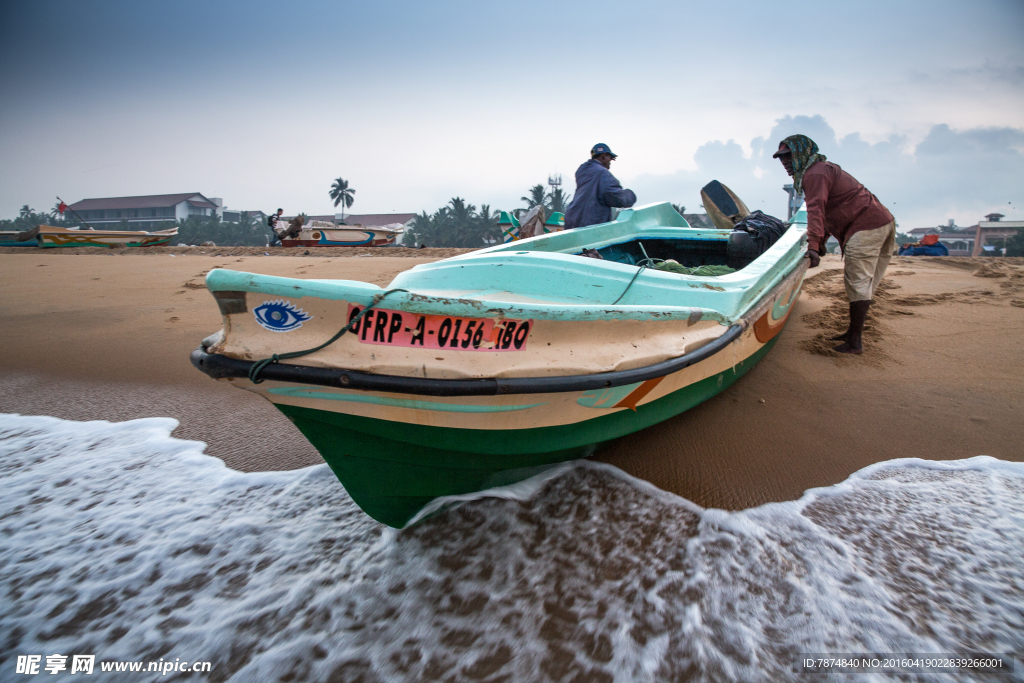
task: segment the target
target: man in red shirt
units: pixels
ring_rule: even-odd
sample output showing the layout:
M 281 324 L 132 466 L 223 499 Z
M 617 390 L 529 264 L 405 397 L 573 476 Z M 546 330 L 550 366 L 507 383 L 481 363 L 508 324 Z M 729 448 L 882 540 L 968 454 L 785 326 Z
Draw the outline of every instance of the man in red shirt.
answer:
M 875 292 L 886 270 L 895 246 L 895 220 L 889 211 L 858 181 L 818 152 L 818 146 L 805 135 L 792 135 L 782 141 L 774 157 L 779 158 L 787 173 L 793 178 L 796 191 L 804 194 L 807 208 L 808 256 L 812 267 L 817 267 L 825 251 L 825 243 L 830 234 L 838 239 L 845 258 L 844 281 L 850 305 L 850 323 L 847 332 L 832 339 L 844 342 L 833 349 L 839 353 L 863 354 L 862 335 L 867 314 Z

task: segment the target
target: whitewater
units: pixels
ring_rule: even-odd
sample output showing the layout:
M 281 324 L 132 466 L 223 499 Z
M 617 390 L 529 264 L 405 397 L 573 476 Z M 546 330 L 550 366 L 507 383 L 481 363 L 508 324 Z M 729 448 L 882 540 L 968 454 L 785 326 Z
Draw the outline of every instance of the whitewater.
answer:
M 905 458 L 872 465 L 835 486 L 808 491 L 801 499 L 734 512 L 704 509 L 603 464 L 581 461 L 564 464 L 531 481 L 443 503 L 402 531 L 386 528 L 360 512 L 326 465 L 286 472 L 240 473 L 204 453 L 205 444 L 170 437 L 178 422 L 163 417 L 108 424 L 0 414 L 0 680 L 33 679 L 14 674 L 18 656 L 93 654 L 98 661 L 210 661 L 210 673 L 102 673 L 101 680 L 320 681 L 797 681 L 823 678 L 798 672 L 797 662 L 810 653 L 1004 653 L 1024 652 L 1024 465 L 981 456 L 947 463 Z M 917 674 L 911 680 L 1024 680 L 1020 664 L 999 673 Z M 891 680 L 891 673 L 831 674 L 837 680 Z M 79 679 L 67 671 L 44 680 Z

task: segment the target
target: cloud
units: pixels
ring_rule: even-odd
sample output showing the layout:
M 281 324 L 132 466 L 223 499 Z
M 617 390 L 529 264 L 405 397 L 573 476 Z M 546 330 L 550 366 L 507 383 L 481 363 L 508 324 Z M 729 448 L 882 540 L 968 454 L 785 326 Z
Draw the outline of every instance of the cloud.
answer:
M 953 217 L 960 225 L 971 225 L 989 212 L 997 211 L 1014 220 L 1024 220 L 1024 184 L 1024 129 L 1005 127 L 990 127 L 956 130 L 945 124 L 935 125 L 915 147 L 905 136 L 894 135 L 872 144 L 855 132 L 839 138 L 823 116 L 787 116 L 777 120 L 768 135 L 752 139 L 748 155 L 735 140 L 707 142 L 694 153 L 695 170 L 682 170 L 666 175 L 641 174 L 625 183 L 637 192 L 640 202 L 669 201 L 685 204 L 689 210 L 699 210 L 699 189 L 714 178 L 731 187 L 751 208 L 785 216 L 786 196 L 781 187 L 791 181 L 773 155 L 782 139 L 799 132 L 815 140 L 823 154 L 857 178 L 893 212 L 903 229 L 940 224 Z
M 949 126 L 942 124 L 934 127 L 923 141 L 917 147 L 916 154 L 936 157 L 948 155 L 968 154 L 974 156 L 1005 156 L 1019 155 L 1024 148 L 1024 130 L 1009 128 L 978 128 L 961 132 L 952 131 Z

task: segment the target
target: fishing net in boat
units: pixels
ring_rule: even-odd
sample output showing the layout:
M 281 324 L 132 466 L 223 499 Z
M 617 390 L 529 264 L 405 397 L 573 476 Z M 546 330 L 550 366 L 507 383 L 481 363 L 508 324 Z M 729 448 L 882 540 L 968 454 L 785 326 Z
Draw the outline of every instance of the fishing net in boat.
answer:
M 735 272 L 737 270 L 725 265 L 704 265 L 693 267 L 686 267 L 673 260 L 667 260 L 653 266 L 656 270 L 680 274 L 707 277 L 716 277 Z

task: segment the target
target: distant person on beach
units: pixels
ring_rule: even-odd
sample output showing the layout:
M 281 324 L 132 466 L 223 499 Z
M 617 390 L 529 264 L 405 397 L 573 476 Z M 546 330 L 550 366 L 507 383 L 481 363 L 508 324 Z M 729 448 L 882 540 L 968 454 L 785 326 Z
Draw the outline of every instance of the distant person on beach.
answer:
M 612 207 L 627 208 L 636 203 L 636 196 L 631 190 L 623 189 L 619 182 L 609 171 L 611 163 L 617 157 L 606 144 L 600 143 L 591 148 L 591 158 L 579 167 L 576 172 L 576 189 L 575 196 L 565 212 L 564 220 L 565 230 L 610 222 Z
M 795 191 L 804 193 L 807 210 L 808 256 L 811 268 L 819 266 L 821 256 L 826 253 L 825 243 L 830 235 L 836 237 L 845 257 L 844 282 L 850 305 L 850 322 L 847 332 L 832 339 L 843 343 L 833 349 L 839 353 L 863 354 L 862 336 L 867 314 L 875 292 L 886 270 L 895 246 L 895 219 L 871 192 L 838 165 L 827 161 L 825 156 L 818 153 L 818 146 L 805 135 L 792 135 L 783 140 L 773 157 L 778 158 L 789 175 L 793 178 Z
M 277 231 L 277 225 L 283 213 L 283 209 L 279 208 L 276 213 L 272 214 L 268 217 L 268 225 L 271 230 L 271 237 L 270 246 L 283 246 Z

